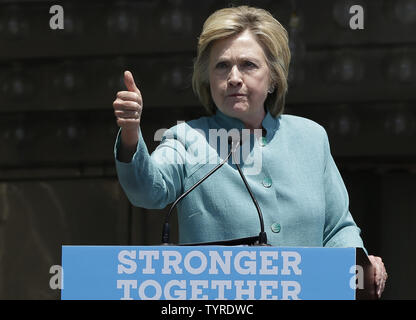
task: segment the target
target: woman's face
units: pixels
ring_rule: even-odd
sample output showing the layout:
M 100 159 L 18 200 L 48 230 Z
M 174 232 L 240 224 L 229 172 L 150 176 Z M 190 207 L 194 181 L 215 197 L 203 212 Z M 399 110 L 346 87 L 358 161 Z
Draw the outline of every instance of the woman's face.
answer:
M 263 49 L 248 29 L 240 34 L 214 42 L 210 52 L 209 63 L 209 77 L 211 93 L 214 102 L 219 109 L 226 115 L 239 119 L 249 128 L 260 128 L 263 119 L 265 115 L 264 105 L 270 86 L 270 75 Z

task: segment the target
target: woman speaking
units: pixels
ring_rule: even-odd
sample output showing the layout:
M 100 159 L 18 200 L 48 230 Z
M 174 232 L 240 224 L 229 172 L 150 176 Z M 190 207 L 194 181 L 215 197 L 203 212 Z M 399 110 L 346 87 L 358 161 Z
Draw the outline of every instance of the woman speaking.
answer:
M 231 159 L 188 195 L 178 205 L 179 237 L 180 243 L 191 243 L 224 240 L 243 237 L 258 233 L 259 226 L 257 213 L 234 162 L 238 162 L 262 212 L 268 243 L 274 246 L 364 247 L 360 232 L 349 211 L 348 193 L 331 154 L 327 135 L 323 127 L 308 119 L 283 114 L 290 57 L 287 32 L 271 14 L 263 9 L 242 6 L 217 10 L 205 22 L 199 39 L 192 81 L 193 89 L 209 116 L 176 125 L 165 132 L 160 144 L 153 153 L 149 154 L 140 130 L 140 122 L 143 105 L 142 96 L 129 70 L 124 75 L 127 91 L 119 91 L 113 105 L 119 131 L 114 149 L 118 178 L 127 196 L 133 205 L 146 208 L 164 208 L 199 181 L 227 156 L 228 144 L 225 136 L 239 136 L 241 145 L 236 150 L 236 159 Z M 383 262 L 379 257 L 369 256 L 374 267 L 378 296 L 382 294 L 387 276 Z

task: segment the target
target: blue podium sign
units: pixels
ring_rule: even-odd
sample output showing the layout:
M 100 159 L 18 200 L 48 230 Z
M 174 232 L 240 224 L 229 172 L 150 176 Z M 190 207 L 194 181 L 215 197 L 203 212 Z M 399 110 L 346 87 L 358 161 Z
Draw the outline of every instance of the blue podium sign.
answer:
M 214 300 L 301 299 L 333 299 L 350 300 L 355 299 L 356 255 L 356 248 L 305 248 L 295 247 L 201 246 L 197 247 L 191 246 L 62 246 L 62 257 L 63 283 L 61 294 L 63 300 L 83 299 L 106 300 L 142 300 L 151 299 L 184 300 L 205 299 Z

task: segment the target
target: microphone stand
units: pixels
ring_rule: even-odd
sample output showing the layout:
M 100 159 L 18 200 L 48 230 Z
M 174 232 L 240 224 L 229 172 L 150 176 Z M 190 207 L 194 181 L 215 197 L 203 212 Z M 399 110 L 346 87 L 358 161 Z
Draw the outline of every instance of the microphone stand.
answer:
M 260 228 L 261 230 L 258 237 L 258 243 L 257 245 L 263 246 L 267 246 L 267 235 L 265 231 L 264 230 L 264 222 L 262 213 L 259 205 L 253 194 L 245 177 L 237 161 L 235 164 L 240 175 L 249 193 L 252 200 L 256 207 L 258 213 L 260 224 Z M 234 158 L 234 150 L 232 153 Z
M 259 216 L 261 230 L 258 236 L 219 241 L 199 243 L 181 244 L 183 246 L 215 245 L 233 246 L 234 245 L 249 245 L 270 246 L 267 243 L 267 235 L 264 229 L 264 223 L 261 210 L 252 192 L 238 163 L 235 163 L 238 171 L 249 193 L 251 198 L 255 205 Z M 209 172 L 199 181 L 193 186 L 179 197 L 172 205 L 168 213 L 166 214 L 162 232 L 162 245 L 170 245 L 169 241 L 170 237 L 170 228 L 169 221 L 173 210 L 179 202 L 210 176 L 225 164 L 234 153 L 241 141 L 241 135 L 239 140 L 235 148 L 232 147 L 226 158 L 219 164 Z M 228 137 L 228 143 L 232 144 L 233 142 L 231 137 Z
M 209 172 L 199 181 L 188 190 L 179 197 L 172 205 L 169 211 L 165 217 L 165 221 L 163 226 L 162 235 L 162 244 L 165 245 L 169 244 L 170 233 L 170 229 L 169 222 L 171 214 L 173 210 L 179 202 L 210 176 L 220 168 L 227 162 L 230 157 L 232 153 L 232 149 L 225 159 L 219 164 Z

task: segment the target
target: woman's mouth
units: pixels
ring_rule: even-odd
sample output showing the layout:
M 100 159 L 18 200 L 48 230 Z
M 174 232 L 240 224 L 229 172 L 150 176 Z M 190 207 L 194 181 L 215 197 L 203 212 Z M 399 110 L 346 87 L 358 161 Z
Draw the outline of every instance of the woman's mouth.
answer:
M 237 93 L 235 94 L 231 94 L 227 96 L 229 97 L 245 97 L 246 95 L 245 94 Z

